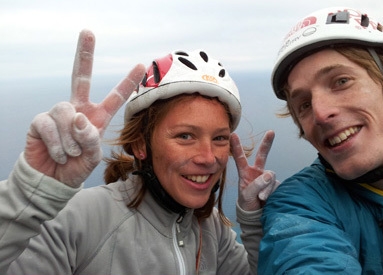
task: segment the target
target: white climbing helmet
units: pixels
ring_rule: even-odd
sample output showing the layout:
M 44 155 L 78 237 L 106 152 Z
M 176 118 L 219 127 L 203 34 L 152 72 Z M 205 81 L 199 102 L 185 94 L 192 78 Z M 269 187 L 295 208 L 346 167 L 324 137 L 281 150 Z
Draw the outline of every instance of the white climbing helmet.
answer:
M 189 52 L 177 51 L 155 60 L 150 65 L 141 84 L 132 94 L 128 100 L 125 111 L 125 123 L 129 121 L 133 115 L 146 108 L 147 108 L 157 100 L 170 98 L 184 93 L 189 94 L 197 92 L 203 95 L 211 97 L 216 97 L 222 102 L 227 104 L 233 120 L 233 130 L 238 126 L 241 114 L 241 107 L 239 93 L 237 88 L 234 82 L 220 62 L 212 58 L 204 51 L 200 50 Z
M 279 51 L 275 65 L 272 74 L 272 86 L 277 97 L 281 99 L 286 100 L 285 96 L 282 89 L 288 75 L 292 68 L 303 58 L 311 52 L 323 47 L 335 44 L 348 44 L 361 45 L 372 48 L 383 47 L 383 29 L 382 24 L 371 18 L 365 13 L 351 8 L 341 7 L 334 7 L 317 11 L 305 17 L 296 24 L 285 37 L 282 46 Z M 376 63 L 382 63 L 375 58 Z

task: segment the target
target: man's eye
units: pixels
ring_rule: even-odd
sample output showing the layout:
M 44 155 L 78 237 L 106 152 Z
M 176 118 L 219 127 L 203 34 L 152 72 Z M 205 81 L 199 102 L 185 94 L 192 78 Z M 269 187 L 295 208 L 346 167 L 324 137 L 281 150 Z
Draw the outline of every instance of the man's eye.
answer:
M 306 110 L 311 106 L 310 102 L 304 102 L 304 103 L 300 105 L 299 110 L 299 112 L 302 112 Z
M 336 81 L 336 85 L 339 86 L 346 84 L 349 80 L 348 78 L 341 78 Z
M 297 117 L 302 117 L 306 115 L 308 111 L 311 107 L 311 102 L 309 101 L 305 101 L 300 104 L 297 104 L 296 107 L 293 108 L 295 113 Z

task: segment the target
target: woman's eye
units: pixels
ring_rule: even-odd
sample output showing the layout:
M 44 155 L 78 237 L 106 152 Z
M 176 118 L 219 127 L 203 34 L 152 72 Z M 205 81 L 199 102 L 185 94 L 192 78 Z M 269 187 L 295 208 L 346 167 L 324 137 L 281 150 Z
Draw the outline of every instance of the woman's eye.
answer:
M 214 138 L 215 140 L 220 141 L 224 141 L 229 140 L 229 137 L 227 136 L 216 136 L 218 137 Z
M 191 139 L 191 135 L 186 133 L 183 133 L 177 136 L 181 139 L 182 139 L 186 140 Z

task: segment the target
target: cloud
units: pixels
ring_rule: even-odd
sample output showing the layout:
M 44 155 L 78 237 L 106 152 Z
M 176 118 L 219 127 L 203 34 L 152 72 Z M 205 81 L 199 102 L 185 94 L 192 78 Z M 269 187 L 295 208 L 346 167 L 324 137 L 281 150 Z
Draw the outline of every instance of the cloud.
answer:
M 333 1 L 329 0 L 313 2 L 309 1 L 262 1 L 242 0 L 238 1 L 220 0 L 167 1 L 166 5 L 161 1 L 154 0 L 138 1 L 113 0 L 109 1 L 92 0 L 80 1 L 75 0 L 57 1 L 39 0 L 0 3 L 0 55 L 2 62 L 0 69 L 0 80 L 23 77 L 47 77 L 51 75 L 70 74 L 79 31 L 86 27 L 95 33 L 97 39 L 94 74 L 116 73 L 125 74 L 135 63 L 149 64 L 153 58 L 164 55 L 175 49 L 190 49 L 202 48 L 220 60 L 231 70 L 257 70 L 270 71 L 283 37 L 300 18 L 315 10 L 334 5 Z M 337 5 L 343 5 L 362 8 L 373 15 L 380 4 L 379 0 L 355 1 L 337 1 Z
M 17 1 L 1 1 L 0 6 L 0 85 L 2 120 L 0 124 L 4 127 L 2 152 L 6 150 L 16 158 L 24 145 L 25 133 L 33 116 L 42 111 L 46 111 L 59 100 L 68 100 L 69 95 L 71 70 L 79 31 L 84 28 L 92 30 L 96 36 L 96 43 L 92 99 L 97 102 L 104 97 L 103 93 L 112 87 L 137 63 L 149 64 L 153 58 L 162 56 L 173 50 L 180 49 L 188 50 L 202 48 L 221 61 L 238 83 L 244 108 L 244 113 L 240 127 L 244 136 L 261 133 L 271 127 L 278 133 L 269 159 L 281 180 L 309 163 L 315 154 L 315 150 L 302 140 L 298 140 L 296 127 L 290 122 L 275 118 L 274 114 L 282 104 L 274 97 L 269 81 L 272 66 L 283 37 L 297 21 L 312 11 L 335 5 L 332 0 L 313 1 L 279 0 L 262 1 L 246 0 L 203 0 L 165 1 L 152 0 L 140 1 L 114 0 L 105 1 L 95 0 L 70 0 L 60 1 L 38 0 L 19 0 Z M 338 0 L 336 4 L 359 8 L 379 19 L 383 19 L 383 14 L 376 14 L 376 7 L 381 6 L 381 0 L 368 0 L 360 1 Z M 12 161 L 5 157 L 0 173 L 5 178 L 11 168 Z M 10 146 L 11 142 L 17 142 L 17 148 Z M 263 74 L 252 74 L 256 70 Z

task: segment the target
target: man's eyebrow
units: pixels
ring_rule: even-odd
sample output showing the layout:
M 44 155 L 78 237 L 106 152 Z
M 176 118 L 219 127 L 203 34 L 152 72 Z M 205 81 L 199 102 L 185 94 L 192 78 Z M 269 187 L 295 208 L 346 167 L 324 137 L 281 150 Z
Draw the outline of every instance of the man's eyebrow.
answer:
M 332 64 L 334 65 L 327 66 L 323 68 L 321 68 L 317 73 L 316 71 L 315 78 L 317 78 L 323 75 L 330 73 L 332 70 L 337 69 L 342 67 L 346 67 L 344 65 L 340 64 Z
M 347 67 L 341 64 L 334 64 L 322 68 L 316 72 L 314 76 L 316 79 L 331 72 L 332 71 L 339 68 L 345 67 Z M 299 88 L 297 89 L 291 90 L 289 91 L 290 95 L 291 100 L 292 99 L 296 97 L 304 91 L 304 90 Z

